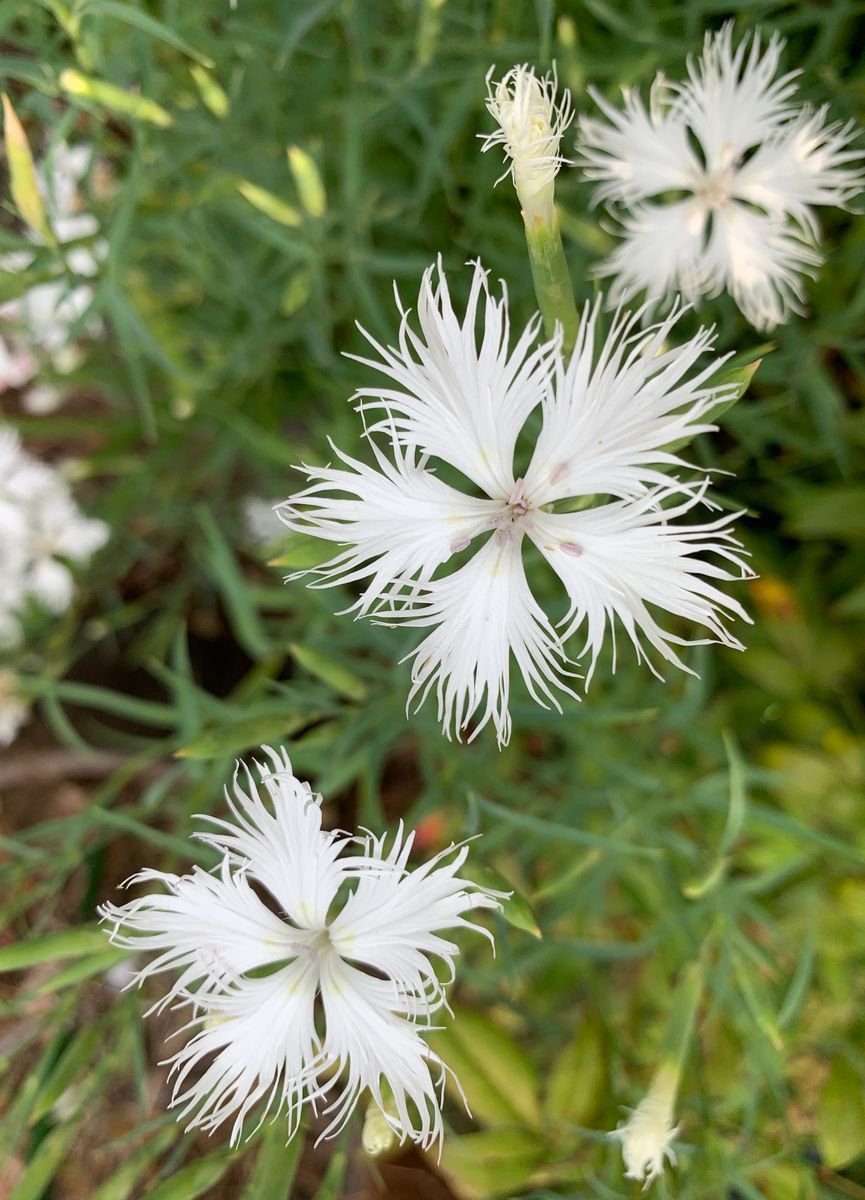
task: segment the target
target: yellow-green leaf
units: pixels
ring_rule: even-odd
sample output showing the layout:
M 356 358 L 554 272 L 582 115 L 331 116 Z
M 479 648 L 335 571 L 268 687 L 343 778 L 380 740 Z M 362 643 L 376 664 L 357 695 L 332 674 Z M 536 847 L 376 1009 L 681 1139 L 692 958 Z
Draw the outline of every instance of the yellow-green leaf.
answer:
M 490 1125 L 539 1126 L 541 1121 L 538 1078 L 534 1065 L 520 1046 L 485 1014 L 465 1009 L 456 1009 L 454 1019 L 446 1029 L 432 1034 L 429 1039 L 433 1048 L 454 1070 L 464 1091 L 473 1116 Z
M 326 195 L 322 178 L 315 162 L 309 154 L 297 146 L 290 146 L 287 151 L 289 165 L 302 206 L 309 215 L 315 218 L 323 216 L 326 210 Z
M 239 180 L 236 185 L 239 192 L 247 201 L 264 214 L 281 224 L 290 227 L 298 227 L 302 222 L 302 215 L 296 208 L 286 203 L 270 192 L 247 180 Z
M 189 1163 L 154 1189 L 146 1193 L 148 1200 L 194 1200 L 205 1193 L 223 1177 L 236 1157 L 232 1151 L 223 1149 L 205 1157 Z
M 366 684 L 340 663 L 319 651 L 293 642 L 289 648 L 294 658 L 302 668 L 315 676 L 334 690 L 352 700 L 359 702 L 363 700 L 367 693 Z
M 4 118 L 4 137 L 10 177 L 12 198 L 23 221 L 45 241 L 53 242 L 53 236 L 49 227 L 42 196 L 39 189 L 34 161 L 25 131 L 5 93 L 2 98 Z
M 444 1172 L 458 1181 L 460 1195 L 468 1197 L 486 1197 L 499 1194 L 508 1195 L 522 1188 L 536 1168 L 543 1163 L 545 1156 L 545 1145 L 538 1136 L 522 1128 L 506 1128 L 474 1133 L 446 1139 L 440 1165 Z
M 865 1151 L 865 1086 L 862 1079 L 847 1057 L 838 1054 L 833 1061 L 821 1093 L 818 1117 L 819 1138 L 822 1157 L 827 1166 L 834 1169 L 843 1167 Z
M 285 536 L 278 539 L 283 548 L 282 553 L 268 561 L 268 566 L 303 571 L 320 565 L 330 552 L 328 547 L 317 539 L 306 535 L 287 532 Z
M 588 1017 L 583 1019 L 576 1034 L 559 1053 L 550 1072 L 545 1101 L 545 1113 L 550 1120 L 575 1125 L 586 1125 L 596 1112 L 605 1086 L 606 1069 L 599 1023 L 592 1018 Z
M 174 119 L 162 106 L 145 96 L 84 74 L 68 67 L 59 76 L 60 87 L 67 95 L 100 105 L 118 115 L 138 119 L 161 128 L 167 128 L 173 125 Z
M 289 736 L 308 723 L 308 715 L 288 712 L 280 714 L 269 714 L 244 718 L 226 725 L 207 730 L 175 752 L 175 757 L 183 759 L 210 759 L 232 754 L 238 754 L 252 747 L 258 747 Z
M 309 269 L 303 268 L 293 274 L 286 287 L 280 305 L 280 312 L 286 316 L 292 316 L 302 308 L 309 300 L 312 290 L 312 277 Z M 316 562 L 321 555 L 316 553 Z
M 764 356 L 774 349 L 774 343 L 765 343 L 739 356 L 716 378 L 711 381 L 713 388 L 728 387 L 733 389 L 706 413 L 704 418 L 707 423 L 715 423 L 740 400 L 748 388 L 755 373 L 761 364 Z M 684 437 L 663 448 L 667 451 L 676 453 L 691 441 L 691 437 Z
M 203 102 L 213 115 L 221 119 L 225 118 L 229 111 L 229 100 L 227 95 L 215 78 L 212 72 L 197 64 L 191 64 L 189 69 Z
M 511 894 L 500 900 L 502 907 L 502 914 L 507 923 L 539 939 L 543 936 L 530 903 L 504 876 L 494 869 L 475 865 L 470 870 L 471 878 L 483 887 L 496 891 Z

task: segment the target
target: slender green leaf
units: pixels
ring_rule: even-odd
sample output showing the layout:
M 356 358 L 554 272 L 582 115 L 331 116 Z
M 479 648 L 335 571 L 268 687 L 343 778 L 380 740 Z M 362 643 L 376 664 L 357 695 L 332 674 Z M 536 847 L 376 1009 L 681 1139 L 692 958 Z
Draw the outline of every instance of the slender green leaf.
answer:
M 167 25 L 153 17 L 141 9 L 117 0 L 83 0 L 78 6 L 80 15 L 87 17 L 91 16 L 112 17 L 138 29 L 145 33 L 193 58 L 204 67 L 210 68 L 214 65 L 211 59 L 198 51 Z
M 0 972 L 19 970 L 44 962 L 88 955 L 105 950 L 107 940 L 104 932 L 97 927 L 82 926 L 48 934 L 29 940 L 10 944 L 0 948 Z
M 223 1178 L 237 1155 L 232 1150 L 220 1150 L 183 1167 L 169 1178 L 145 1193 L 147 1200 L 195 1200 Z
M 182 1133 L 179 1127 L 173 1123 L 167 1128 L 163 1128 L 143 1146 L 132 1153 L 123 1164 L 92 1196 L 92 1200 L 127 1200 L 140 1186 L 146 1171 L 151 1165 Z
M 303 1131 L 299 1131 L 286 1146 L 284 1121 L 279 1120 L 265 1128 L 259 1139 L 259 1148 L 254 1168 L 243 1193 L 242 1200 L 291 1200 L 294 1181 L 305 1141 Z

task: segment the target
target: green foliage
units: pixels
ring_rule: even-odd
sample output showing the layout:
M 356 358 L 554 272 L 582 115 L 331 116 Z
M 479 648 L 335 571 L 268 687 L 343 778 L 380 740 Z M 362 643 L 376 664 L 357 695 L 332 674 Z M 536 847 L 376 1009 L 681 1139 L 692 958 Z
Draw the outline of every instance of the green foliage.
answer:
M 68 1170 L 91 1120 L 104 1122 L 87 1194 L 98 1200 L 290 1196 L 335 1200 L 345 1193 L 354 1143 L 345 1140 L 301 1173 L 302 1136 L 285 1149 L 283 1124 L 268 1125 L 236 1150 L 185 1134 L 165 1110 L 162 1028 L 139 1019 L 154 996 L 117 992 L 109 973 L 123 958 L 93 926 L 95 905 L 143 864 L 174 872 L 215 862 L 211 850 L 188 840 L 194 813 L 218 813 L 234 756 L 285 740 L 297 771 L 325 794 L 328 821 L 383 829 L 396 817 L 432 830 L 430 849 L 482 832 L 471 851 L 480 882 L 515 895 L 494 923 L 498 957 L 466 939 L 453 1021 L 429 1040 L 456 1072 L 472 1108 L 470 1120 L 450 1079 L 442 1167 L 457 1197 L 621 1197 L 634 1194 L 607 1134 L 642 1097 L 657 1063 L 676 978 L 705 951 L 706 993 L 679 1093 L 679 1165 L 655 1191 L 685 1200 L 863 1196 L 863 983 L 865 723 L 861 701 L 865 612 L 865 346 L 865 228 L 855 216 L 825 214 L 827 267 L 809 289 L 811 311 L 764 344 L 723 296 L 699 314 L 717 322 L 735 395 L 713 415 L 721 430 L 687 451 L 719 471 L 760 578 L 749 586 L 745 654 L 702 647 L 686 653 L 698 676 L 655 681 L 620 645 L 616 675 L 602 662 L 585 700 L 547 713 L 514 686 L 514 743 L 502 754 L 485 734 L 466 746 L 445 741 L 430 710 L 405 717 L 412 633 L 335 615 L 352 597 L 281 578 L 322 560 L 322 547 L 287 534 L 256 542 L 245 527 L 244 498 L 284 499 L 300 482 L 293 465 L 328 461 L 328 440 L 363 455 L 349 396 L 370 379 L 356 322 L 391 343 L 399 330 L 391 283 L 412 306 L 421 272 L 441 251 L 455 291 L 466 290 L 465 260 L 478 256 L 508 284 L 515 326 L 535 310 L 521 218 L 494 154 L 480 155 L 485 72 L 523 61 L 557 66 L 582 111 L 585 84 L 647 86 L 658 69 L 675 76 L 722 13 L 711 0 L 635 4 L 446 0 L 138 0 L 0 0 L 0 80 L 27 137 L 12 148 L 2 251 L 32 249 L 17 220 L 40 223 L 25 161 L 62 137 L 92 143 L 107 178 L 90 177 L 87 199 L 110 247 L 92 305 L 106 329 L 62 383 L 74 398 L 54 415 L 30 416 L 4 394 L 2 410 L 37 453 L 77 460 L 82 504 L 113 526 L 113 543 L 93 564 L 78 609 L 59 620 L 36 619 L 16 671 L 42 725 L 0 762 L 3 1040 L 0 1147 L 18 1165 L 12 1200 L 71 1196 Z M 833 0 L 810 6 L 768 2 L 742 9 L 738 23 L 783 33 L 806 100 L 830 103 L 837 118 L 863 117 L 865 79 L 856 6 Z M 558 187 L 561 231 L 578 305 L 594 296 L 591 269 L 610 245 L 577 171 L 563 170 Z M 64 752 L 86 794 L 60 795 L 55 777 L 19 768 L 28 745 L 37 765 L 43 751 Z M 65 267 L 48 244 L 23 276 L 2 279 L 2 299 Z

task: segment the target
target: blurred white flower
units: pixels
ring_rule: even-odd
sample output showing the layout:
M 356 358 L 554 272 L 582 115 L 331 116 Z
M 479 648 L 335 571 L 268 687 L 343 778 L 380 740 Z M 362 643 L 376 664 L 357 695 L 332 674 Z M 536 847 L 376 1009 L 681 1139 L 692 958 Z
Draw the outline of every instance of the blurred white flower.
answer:
M 706 37 L 702 57 L 689 64 L 689 80 L 677 85 L 657 76 L 647 110 L 638 94 L 625 88 L 622 110 L 591 91 L 606 120 L 585 117 L 580 120 L 580 161 L 589 179 L 597 181 L 595 201 L 607 202 L 621 226 L 622 241 L 599 271 L 614 278 L 610 301 L 617 303 L 644 291 L 650 299 L 668 300 L 679 292 L 692 301 L 728 290 L 750 323 L 766 331 L 803 309 L 805 276 L 814 275 L 822 259 L 818 250 L 819 230 L 813 205 L 847 206 L 863 188 L 862 150 L 848 148 L 858 132 L 855 123 L 830 122 L 826 105 L 818 110 L 792 103 L 797 72 L 777 75 L 783 42 L 775 35 L 763 49 L 758 33 L 733 47 L 731 23 Z
M 52 383 L 37 383 L 28 389 L 22 398 L 22 406 L 30 415 L 46 415 L 56 411 L 62 405 L 64 397 L 62 391 Z
M 368 466 L 333 447 L 341 466 L 304 469 L 310 485 L 278 508 L 287 526 L 340 545 L 338 555 L 311 572 L 320 588 L 363 582 L 356 613 L 432 629 L 415 651 L 409 705 L 434 691 L 445 732 L 459 737 L 469 721 L 493 722 L 500 745 L 510 738 L 509 679 L 512 654 L 534 700 L 559 708 L 556 691 L 574 695 L 563 640 L 584 625 L 590 678 L 607 633 L 619 619 L 642 660 L 644 638 L 665 660 L 687 671 L 675 647 L 696 644 L 662 629 L 648 606 L 706 625 L 712 639 L 741 649 L 724 624 L 728 615 L 748 619 L 741 606 L 715 585 L 750 575 L 729 528 L 731 514 L 694 525 L 676 520 L 705 501 L 706 481 L 681 485 L 660 470 L 685 465 L 669 447 L 711 428 L 706 416 L 731 390 L 710 381 L 723 359 L 693 370 L 714 339 L 704 328 L 678 349 L 665 346 L 681 310 L 649 330 L 640 329 L 640 315 L 619 314 L 605 340 L 598 333 L 600 304 L 585 310 L 573 358 L 565 364 L 556 339 L 538 345 L 535 319 L 510 350 L 507 304 L 490 294 L 486 272 L 477 263 L 465 317 L 457 320 L 441 265 L 425 272 L 418 307 L 421 337 L 412 330 L 404 312 L 398 348 L 384 347 L 366 335 L 380 358 L 362 361 L 384 374 L 389 386 L 358 391 L 362 413 L 378 417 L 367 430 L 376 465 Z M 571 603 L 558 634 L 529 589 L 522 560 L 526 538 L 556 572 Z M 543 422 L 525 472 L 515 471 L 515 449 L 528 417 L 540 407 Z M 431 457 L 458 471 L 469 494 L 436 475 Z M 468 560 L 454 558 L 482 536 L 484 542 Z M 589 508 L 582 499 L 598 494 L 615 500 Z M 480 339 L 475 331 L 479 307 L 483 313 Z
M 36 461 L 23 448 L 13 430 L 0 428 L 0 644 L 15 645 L 20 641 L 21 631 L 18 617 L 29 599 L 58 614 L 70 605 L 74 592 L 73 576 L 66 562 L 85 563 L 107 540 L 110 530 L 104 522 L 82 516 L 66 483 L 56 470 Z
M 284 535 L 284 527 L 275 511 L 276 502 L 266 500 L 253 496 L 246 496 L 242 502 L 244 521 L 247 533 L 251 541 L 259 543 L 266 543 L 275 541 Z
M 53 149 L 48 160 L 39 165 L 38 178 L 52 229 L 61 246 L 66 269 L 77 281 L 71 285 L 66 277 L 37 284 L 22 295 L 0 306 L 0 392 L 10 387 L 21 387 L 38 374 L 41 357 L 58 373 L 65 374 L 76 364 L 69 344 L 72 330 L 92 304 L 93 290 L 90 284 L 80 281 L 97 276 L 100 263 L 107 253 L 107 243 L 99 238 L 84 245 L 70 244 L 95 237 L 100 226 L 93 215 L 81 210 L 80 185 L 89 168 L 93 153 L 89 145 L 70 146 L 60 142 Z M 0 258 L 0 268 L 14 275 L 26 271 L 33 264 L 33 255 L 26 251 L 17 251 Z M 45 402 L 48 394 L 44 389 L 34 411 L 46 411 Z M 97 333 L 101 327 L 97 319 L 87 324 L 86 333 Z
M 468 848 L 452 846 L 421 867 L 407 868 L 414 835 L 399 829 L 387 849 L 384 839 L 322 830 L 321 798 L 294 777 L 288 756 L 265 747 L 269 762 L 256 765 L 260 788 L 249 770 L 238 765 L 231 791 L 226 790 L 230 819 L 203 817 L 215 830 L 198 836 L 225 855 L 220 870 L 210 875 L 199 868 L 184 877 L 144 869 L 128 883 L 160 882 L 167 891 L 143 896 L 123 906 L 104 904 L 99 911 L 116 946 L 156 955 L 136 976 L 139 983 L 169 969 L 179 974 L 154 1007 L 190 1006 L 193 1038 L 170 1059 L 175 1080 L 172 1103 L 193 1126 L 209 1130 L 233 1117 L 232 1143 L 241 1137 L 246 1116 L 261 1102 L 260 1120 L 285 1109 L 290 1137 L 294 1135 L 305 1101 L 331 1118 L 320 1137 L 336 1135 L 366 1089 L 398 1137 L 428 1146 L 442 1137 L 440 1094 L 446 1067 L 421 1036 L 435 1014 L 447 1007 L 445 987 L 453 978 L 458 947 L 441 934 L 445 929 L 470 928 L 491 936 L 463 915 L 479 908 L 499 908 L 498 896 L 459 876 Z M 324 1010 L 322 1032 L 315 1026 L 316 997 Z M 444 984 L 432 960 L 444 967 Z
M 483 151 L 501 145 L 510 164 L 504 175 L 511 173 L 527 225 L 538 219 L 548 226 L 553 222 L 554 180 L 564 160 L 560 153 L 561 138 L 572 119 L 571 97 L 568 89 L 558 101 L 555 69 L 539 79 L 534 70 L 525 64 L 513 68 L 498 82 L 492 81 L 493 67 L 487 75 L 487 108 L 500 127 L 484 137 Z
M 14 740 L 25 721 L 30 707 L 18 693 L 16 676 L 10 669 L 0 668 L 0 746 L 9 746 Z
M 674 1107 L 678 1083 L 676 1071 L 663 1070 L 658 1072 L 647 1094 L 625 1123 L 610 1133 L 610 1137 L 620 1141 L 627 1178 L 644 1182 L 644 1190 L 663 1171 L 667 1160 L 675 1167 L 677 1158 L 671 1144 L 679 1131 L 679 1126 L 674 1124 Z
M 0 394 L 11 388 L 18 389 L 30 381 L 38 369 L 38 362 L 28 350 L 14 337 L 0 337 Z

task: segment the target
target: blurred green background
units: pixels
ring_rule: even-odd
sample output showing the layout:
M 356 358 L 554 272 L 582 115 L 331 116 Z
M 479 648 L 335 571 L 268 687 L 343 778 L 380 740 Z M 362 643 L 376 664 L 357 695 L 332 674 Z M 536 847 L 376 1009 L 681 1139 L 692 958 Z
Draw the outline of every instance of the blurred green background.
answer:
M 658 682 L 623 652 L 615 677 L 601 664 L 586 701 L 546 714 L 514 687 L 514 741 L 500 754 L 489 729 L 470 747 L 445 741 L 430 709 L 405 720 L 411 635 L 334 615 L 350 598 L 281 582 L 285 572 L 317 561 L 321 549 L 296 539 L 251 537 L 245 498 L 283 499 L 300 486 L 293 464 L 328 461 L 327 436 L 351 453 L 363 453 L 349 395 L 372 374 L 342 355 L 364 351 L 356 321 L 386 342 L 398 329 L 392 284 L 413 304 L 422 270 L 441 252 L 453 292 L 464 295 L 475 256 L 507 282 L 515 325 L 535 311 L 519 209 L 496 152 L 481 155 L 486 71 L 525 61 L 557 70 L 583 112 L 588 81 L 612 96 L 663 71 L 676 78 L 708 29 L 735 15 L 737 35 L 757 26 L 786 36 L 785 66 L 801 68 L 801 98 L 861 120 L 865 106 L 865 5 L 852 2 L 754 4 L 517 0 L 151 0 L 0 0 L 0 76 L 38 156 L 60 138 L 93 144 L 103 175 L 85 190 L 110 247 L 93 296 L 105 329 L 63 385 L 69 397 L 56 414 L 33 416 L 8 392 L 0 406 L 35 455 L 73 460 L 81 505 L 113 526 L 112 541 L 91 566 L 78 606 L 58 622 L 36 621 L 12 665 L 35 706 L 33 721 L 0 761 L 0 968 L 0 1193 L 18 1200 L 219 1197 L 624 1197 L 636 1194 L 606 1133 L 646 1092 L 676 981 L 706 947 L 709 981 L 680 1093 L 680 1165 L 653 1186 L 657 1196 L 699 1200 L 865 1197 L 863 624 L 865 620 L 865 224 L 850 213 L 822 213 L 827 264 L 810 290 L 811 314 L 777 331 L 747 394 L 693 453 L 719 470 L 724 502 L 748 510 L 738 525 L 760 579 L 739 590 L 755 620 L 744 655 L 709 647 L 688 652 L 700 676 Z M 94 906 L 143 863 L 175 871 L 212 858 L 188 839 L 192 813 L 218 810 L 234 756 L 266 741 L 287 743 L 297 771 L 323 792 L 332 824 L 419 824 L 424 852 L 480 831 L 474 861 L 519 891 L 512 924 L 495 920 L 499 956 L 468 946 L 454 1002 L 461 1016 L 439 1040 L 463 1082 L 474 1120 L 451 1101 L 442 1164 L 412 1155 L 369 1162 L 359 1147 L 360 1118 L 338 1145 L 283 1147 L 279 1124 L 231 1154 L 215 1140 L 184 1136 L 164 1110 L 167 1018 L 140 1022 L 147 997 L 117 991 L 119 957 L 94 927 Z M 610 245 L 577 170 L 564 169 L 558 185 L 562 229 L 578 300 L 594 295 L 591 269 Z M 764 344 L 724 296 L 698 314 L 718 324 L 720 348 L 745 354 Z M 0 301 L 59 270 L 54 251 L 43 249 L 26 275 L 0 275 Z M 8 202 L 0 252 L 27 245 Z M 537 592 L 552 613 L 561 598 L 543 574 Z

